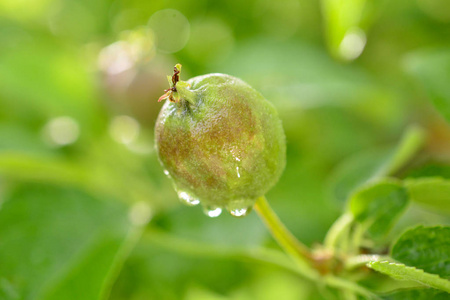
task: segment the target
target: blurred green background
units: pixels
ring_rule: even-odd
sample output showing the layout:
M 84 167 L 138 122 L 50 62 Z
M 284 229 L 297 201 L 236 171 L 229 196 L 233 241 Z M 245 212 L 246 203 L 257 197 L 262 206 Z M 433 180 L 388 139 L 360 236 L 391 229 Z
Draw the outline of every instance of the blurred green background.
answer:
M 155 1 L 133 0 L 0 0 L 0 299 L 284 299 L 323 299 L 323 295 L 309 282 L 249 255 L 262 247 L 278 249 L 254 212 L 241 220 L 224 213 L 218 218 L 207 218 L 199 207 L 189 208 L 180 203 L 154 153 L 153 125 L 161 105 L 157 100 L 168 86 L 167 79 L 177 61 L 183 65 L 182 79 L 213 72 L 226 73 L 243 79 L 258 90 L 278 108 L 287 136 L 287 167 L 279 183 L 267 196 L 280 217 L 299 239 L 312 246 L 322 241 L 328 228 L 341 212 L 349 192 L 379 170 L 394 154 L 408 127 L 421 128 L 427 135 L 426 143 L 413 160 L 389 175 L 399 176 L 439 176 L 450 178 L 450 106 L 450 2 L 445 0 L 347 0 Z M 434 211 L 420 210 L 413 206 L 393 231 L 392 237 L 409 225 L 419 222 L 428 224 L 449 223 L 449 219 Z

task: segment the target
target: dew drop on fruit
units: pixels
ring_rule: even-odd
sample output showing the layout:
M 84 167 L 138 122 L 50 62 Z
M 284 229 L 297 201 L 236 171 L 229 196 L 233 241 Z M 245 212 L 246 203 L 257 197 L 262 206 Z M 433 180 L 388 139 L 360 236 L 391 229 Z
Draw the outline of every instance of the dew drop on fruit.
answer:
M 251 209 L 254 204 L 255 200 L 253 199 L 247 199 L 243 198 L 245 199 L 238 199 L 230 201 L 229 202 L 226 207 L 228 212 L 233 216 L 236 217 L 243 217 L 247 215 L 251 210 Z
M 164 170 L 164 174 L 170 178 L 171 177 L 169 171 L 168 170 Z
M 250 210 L 246 207 L 247 208 L 233 209 L 229 211 L 232 216 L 237 217 L 242 217 L 246 216 L 249 211 Z
M 194 197 L 183 191 L 179 191 L 178 194 L 180 200 L 185 204 L 190 206 L 194 206 L 199 204 L 200 202 L 200 200 Z
M 204 210 L 204 212 L 207 216 L 212 217 L 217 217 L 222 213 L 222 209 L 219 207 L 205 207 Z

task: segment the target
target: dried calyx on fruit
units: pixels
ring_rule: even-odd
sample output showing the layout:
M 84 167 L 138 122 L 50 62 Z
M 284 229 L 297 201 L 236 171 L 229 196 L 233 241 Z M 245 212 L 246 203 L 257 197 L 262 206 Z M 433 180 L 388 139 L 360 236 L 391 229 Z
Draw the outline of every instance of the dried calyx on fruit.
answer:
M 248 213 L 258 197 L 263 196 L 278 180 L 285 166 L 285 137 L 281 122 L 274 107 L 258 92 L 238 78 L 223 74 L 209 74 L 192 78 L 186 82 L 180 80 L 181 65 L 177 64 L 172 77 L 168 76 L 170 87 L 158 101 L 167 99 L 159 115 L 155 128 L 155 135 L 157 152 L 166 174 L 172 178 L 180 199 L 188 205 L 201 204 L 209 217 L 218 216 L 224 208 L 235 216 L 244 216 Z

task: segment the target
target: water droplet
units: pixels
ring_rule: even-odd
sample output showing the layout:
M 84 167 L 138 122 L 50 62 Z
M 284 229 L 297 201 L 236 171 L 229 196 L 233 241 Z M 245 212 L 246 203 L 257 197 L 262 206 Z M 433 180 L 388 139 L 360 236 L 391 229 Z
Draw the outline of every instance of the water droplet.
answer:
M 228 202 L 227 206 L 227 210 L 232 216 L 237 217 L 243 217 L 247 215 L 251 210 L 255 202 L 255 199 L 247 199 L 243 198 L 245 199 L 239 199 L 233 200 Z
M 219 207 L 208 207 L 204 209 L 205 214 L 210 217 L 217 217 L 222 213 L 222 209 Z
M 169 171 L 168 170 L 164 170 L 164 174 L 170 178 L 171 177 Z
M 196 198 L 192 197 L 192 196 L 185 192 L 181 191 L 182 192 L 178 192 L 178 195 L 181 201 L 186 204 L 190 206 L 194 206 L 199 204 L 200 202 L 200 200 Z
M 242 208 L 240 209 L 234 209 L 229 211 L 232 216 L 237 217 L 242 217 L 246 216 L 249 210 L 248 208 Z

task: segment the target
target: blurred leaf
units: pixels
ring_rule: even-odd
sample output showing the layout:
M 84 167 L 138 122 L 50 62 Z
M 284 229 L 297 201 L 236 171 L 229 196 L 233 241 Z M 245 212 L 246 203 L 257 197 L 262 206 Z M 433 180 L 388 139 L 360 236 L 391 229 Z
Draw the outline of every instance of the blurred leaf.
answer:
M 297 277 L 291 274 L 274 269 L 268 269 L 268 270 L 258 267 L 256 272 L 257 280 L 246 283 L 244 287 L 239 286 L 233 290 L 226 296 L 220 295 L 216 293 L 212 293 L 208 287 L 191 286 L 187 292 L 187 297 L 183 300 L 226 300 L 247 300 L 251 299 L 266 300 L 280 299 L 287 300 L 310 299 L 317 299 L 318 295 L 311 295 L 314 291 L 315 286 L 310 284 L 310 282 L 304 282 Z
M 436 108 L 445 118 L 450 123 L 450 87 L 448 83 L 450 82 L 450 49 L 446 48 L 444 49 L 438 49 L 418 51 L 413 53 L 408 56 L 405 62 L 405 66 L 408 72 L 415 76 L 424 87 L 429 97 L 433 102 Z
M 44 182 L 49 183 L 80 185 L 85 187 L 89 186 L 89 173 L 81 167 L 66 160 L 49 156 L 42 156 L 34 154 L 23 154 L 16 152 L 4 151 L 6 152 L 0 152 L 0 174 L 9 179 Z
M 439 177 L 447 179 L 450 179 L 450 165 L 446 165 L 441 162 L 435 162 L 431 161 L 431 162 L 417 168 L 411 170 L 407 173 L 406 177 L 407 179 L 412 178 L 412 179 L 416 178 L 427 177 Z
M 352 156 L 341 163 L 333 172 L 330 178 L 329 188 L 332 198 L 336 199 L 339 203 L 344 203 L 357 188 L 375 178 L 375 174 L 380 173 L 380 167 L 387 158 L 392 152 L 392 150 L 384 150 L 363 152 Z
M 378 83 L 376 79 L 363 69 L 353 65 L 343 65 L 330 58 L 324 49 L 312 43 L 302 40 L 274 43 L 271 39 L 255 38 L 238 45 L 226 61 L 208 65 L 207 72 L 221 72 L 242 78 L 259 91 L 282 111 L 296 111 L 306 108 L 317 108 L 326 105 L 346 105 L 360 108 L 359 103 L 376 99 L 377 106 L 370 105 L 370 109 L 365 110 L 372 115 L 375 111 L 383 118 L 384 123 L 389 122 L 386 117 L 399 103 L 392 100 L 392 94 Z M 376 110 L 382 108 L 382 113 Z M 394 113 L 398 119 L 399 114 Z
M 206 289 L 202 289 L 197 287 L 192 287 L 187 291 L 185 300 L 232 300 L 233 298 L 217 294 L 210 291 Z
M 351 157 L 339 166 L 331 177 L 330 187 L 334 197 L 340 202 L 344 202 L 355 189 L 364 184 L 382 177 L 392 175 L 399 171 L 404 165 L 412 159 L 412 158 L 423 145 L 425 138 L 425 133 L 420 127 L 414 126 L 410 126 L 404 134 L 396 147 L 392 149 L 366 152 L 360 154 L 355 156 Z
M 235 246 L 208 244 L 196 241 L 194 242 L 184 238 L 180 238 L 174 235 L 168 234 L 158 230 L 149 230 L 143 235 L 143 240 L 151 244 L 162 248 L 169 252 L 178 253 L 185 256 L 195 256 L 206 259 L 207 258 L 227 258 L 240 261 L 266 264 L 275 266 L 298 274 L 303 275 L 301 271 L 297 266 L 293 265 L 291 259 L 286 256 L 281 251 L 261 248 L 254 245 L 250 246 Z
M 321 0 L 322 6 L 323 18 L 325 22 L 325 33 L 327 38 L 327 42 L 330 49 L 331 54 L 338 58 L 345 60 L 352 60 L 358 57 L 363 50 L 366 42 L 366 37 L 363 29 L 367 29 L 369 21 L 373 14 L 373 5 L 372 1 L 364 0 Z
M 53 1 L 47 0 L 23 1 L 8 0 L 0 1 L 0 15 L 4 15 L 9 17 L 14 18 L 20 21 L 27 21 L 31 20 L 34 21 L 41 18 L 43 14 L 51 3 Z M 17 13 L 17 11 L 21 11 L 21 13 Z
M 445 291 L 450 292 L 450 281 L 442 278 L 437 275 L 424 272 L 423 270 L 397 263 L 390 262 L 386 261 L 376 261 L 368 263 L 368 267 L 387 275 L 398 280 L 410 280 L 418 282 L 424 285 Z
M 398 261 L 422 269 L 426 272 L 437 274 L 443 278 L 450 278 L 450 227 L 427 227 L 419 226 L 405 232 L 397 241 L 393 247 L 391 252 L 391 256 Z
M 95 0 L 97 1 L 82 0 L 76 1 L 60 0 L 55 3 L 47 16 L 49 25 L 54 35 L 73 41 L 91 41 L 96 35 L 104 33 L 106 28 L 108 25 L 112 14 L 110 1 L 106 0 Z
M 27 181 L 77 187 L 97 195 L 108 195 L 127 203 L 133 203 L 141 201 L 151 201 L 154 209 L 161 209 L 172 205 L 175 201 L 169 201 L 166 194 L 170 192 L 176 195 L 170 183 L 164 176 L 155 156 L 147 156 L 145 163 L 149 164 L 152 169 L 147 172 L 143 169 L 141 157 L 125 152 L 116 151 L 108 142 L 107 147 L 99 141 L 90 150 L 100 147 L 101 153 L 86 153 L 83 158 L 76 161 L 64 159 L 60 156 L 25 154 L 6 151 L 0 153 L 0 175 L 12 180 Z M 154 194 L 157 185 L 159 193 Z M 108 148 L 108 153 L 103 153 L 106 147 Z
M 419 289 L 403 290 L 394 292 L 382 297 L 382 299 L 389 300 L 444 300 L 448 299 L 448 293 L 433 289 L 425 288 Z
M 408 196 L 406 191 L 399 181 L 385 179 L 386 180 L 364 187 L 351 196 L 348 207 L 348 209 L 353 215 L 356 221 L 362 224 L 367 228 L 369 233 L 375 238 L 380 237 L 387 233 L 404 210 L 408 203 Z
M 189 207 L 179 204 L 177 208 L 160 215 L 154 219 L 154 223 L 161 225 L 161 227 L 175 235 L 196 241 L 198 243 L 203 242 L 214 245 L 224 247 L 237 246 L 239 247 L 260 245 L 267 239 L 268 235 L 266 230 L 254 211 L 244 218 L 236 219 L 236 218 L 224 213 L 218 218 L 210 218 L 205 215 L 201 207 Z
M 63 115 L 72 117 L 79 123 L 84 134 L 91 134 L 94 126 L 98 126 L 98 122 L 103 120 L 100 109 L 100 103 L 96 99 L 94 86 L 89 73 L 87 60 L 74 50 L 48 35 L 39 32 L 29 31 L 27 39 L 7 51 L 3 51 L 0 57 L 0 74 L 8 74 L 8 76 L 2 76 L 0 83 L 0 106 L 7 107 L 7 113 L 3 118 L 15 120 L 22 120 L 23 125 L 30 124 L 33 129 L 39 124 L 49 118 Z
M 234 43 L 234 39 L 232 31 L 226 23 L 217 18 L 208 17 L 210 18 L 203 17 L 198 20 L 193 20 L 191 24 L 192 26 L 190 38 L 188 43 L 185 48 L 188 55 L 195 61 L 205 63 L 217 63 L 218 61 L 226 59 L 232 48 Z M 208 39 L 203 38 L 206 36 L 212 37 Z
M 203 287 L 211 293 L 234 299 L 237 290 L 244 295 L 235 299 L 273 299 L 275 295 L 283 295 L 282 299 L 307 299 L 305 294 L 315 287 L 310 282 L 297 275 L 303 275 L 288 256 L 277 250 L 264 249 L 253 245 L 249 247 L 222 245 L 194 241 L 191 239 L 152 229 L 147 231 L 125 265 L 123 273 L 114 288 L 111 299 L 139 299 L 138 295 L 146 299 L 180 299 L 185 289 L 189 295 L 193 285 Z M 283 280 L 276 280 L 272 283 L 274 275 L 282 276 Z M 292 284 L 296 285 L 294 289 L 288 287 Z M 177 286 L 173 291 L 170 286 Z M 224 238 L 227 234 L 221 234 Z M 220 272 L 214 271 L 220 268 Z
M 38 136 L 34 133 L 20 125 L 12 122 L 0 122 L 0 151 L 19 151 L 23 153 L 27 153 L 42 154 L 50 152 L 51 149 L 46 145 L 43 142 L 40 136 Z
M 175 249 L 163 243 L 154 243 L 144 238 L 132 252 L 111 292 L 111 299 L 155 299 L 174 300 L 183 299 L 187 288 L 194 283 L 207 287 L 211 291 L 225 295 L 237 286 L 247 283 L 252 277 L 255 268 L 254 264 L 247 265 L 225 257 L 214 257 L 214 253 L 193 255 L 191 247 L 184 252 L 184 248 Z M 188 242 L 188 244 L 195 244 L 195 242 Z
M 102 201 L 78 190 L 65 189 L 42 185 L 22 184 L 6 199 L 0 212 L 0 280 L 0 299 L 102 299 L 106 296 L 120 266 L 127 253 L 127 249 L 134 243 L 137 232 L 128 220 L 126 207 L 119 203 Z
M 315 286 L 308 281 L 305 281 L 298 277 L 288 273 L 270 269 L 265 272 L 258 272 L 258 281 L 251 284 L 253 286 L 251 295 L 245 295 L 246 297 L 239 298 L 240 300 L 253 299 L 264 300 L 281 299 L 285 300 L 308 299 L 317 299 L 318 295 L 314 295 Z
M 408 190 L 410 197 L 412 201 L 433 209 L 450 214 L 450 180 L 445 179 L 436 177 L 437 178 L 425 178 L 409 179 L 405 181 L 405 185 Z

